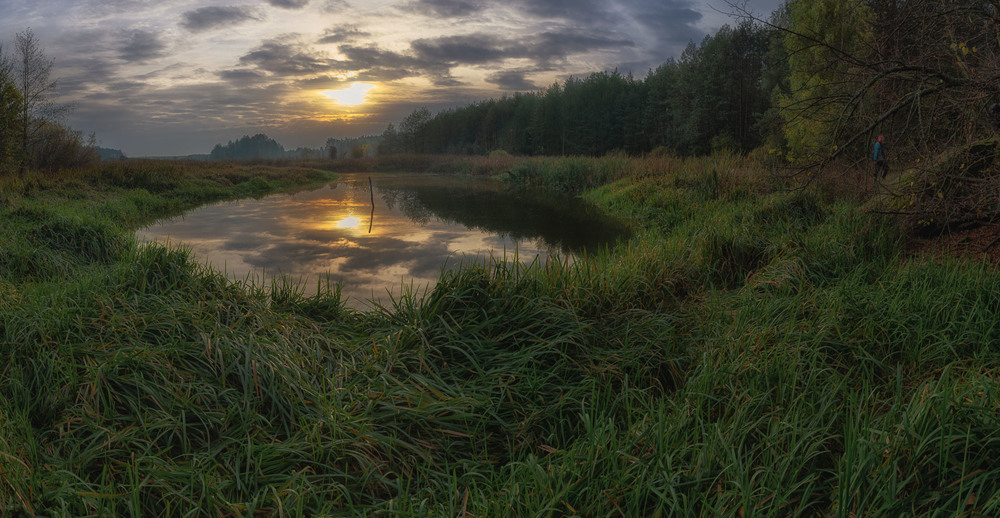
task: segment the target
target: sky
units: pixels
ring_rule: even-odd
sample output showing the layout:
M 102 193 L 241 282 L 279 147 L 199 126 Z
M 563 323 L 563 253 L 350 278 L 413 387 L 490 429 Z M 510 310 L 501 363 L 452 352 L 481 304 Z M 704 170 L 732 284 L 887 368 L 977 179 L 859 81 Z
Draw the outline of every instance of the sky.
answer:
M 0 0 L 0 43 L 6 53 L 13 49 L 14 34 L 30 29 L 53 64 L 54 101 L 73 106 L 64 122 L 87 135 L 94 133 L 101 146 L 123 150 L 129 156 L 169 156 L 208 153 L 215 144 L 265 132 L 287 148 L 324 146 L 326 139 L 378 135 L 419 107 L 438 110 L 513 93 L 534 91 L 569 78 L 612 69 L 641 78 L 693 42 L 697 44 L 724 25 L 737 23 L 728 0 L 305 0 Z M 748 0 L 744 8 L 764 19 L 777 8 L 781 0 Z

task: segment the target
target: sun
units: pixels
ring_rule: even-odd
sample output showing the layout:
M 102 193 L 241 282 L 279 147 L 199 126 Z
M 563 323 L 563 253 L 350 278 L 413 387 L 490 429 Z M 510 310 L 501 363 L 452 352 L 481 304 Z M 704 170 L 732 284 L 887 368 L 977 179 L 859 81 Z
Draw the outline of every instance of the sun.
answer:
M 376 86 L 366 83 L 354 83 L 348 88 L 340 90 L 332 90 L 320 92 L 323 95 L 337 102 L 338 104 L 346 106 L 354 106 L 362 104 L 367 101 L 367 93 Z

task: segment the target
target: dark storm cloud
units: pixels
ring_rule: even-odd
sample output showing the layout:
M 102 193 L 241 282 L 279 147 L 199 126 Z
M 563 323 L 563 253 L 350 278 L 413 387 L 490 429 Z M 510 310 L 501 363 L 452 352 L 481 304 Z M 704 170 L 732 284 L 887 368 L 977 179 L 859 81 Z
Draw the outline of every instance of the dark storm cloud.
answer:
M 161 40 L 159 35 L 153 31 L 135 30 L 127 34 L 123 41 L 120 44 L 118 50 L 118 56 L 125 61 L 130 62 L 141 62 L 165 56 L 167 53 L 167 45 Z
M 304 8 L 309 2 L 309 0 L 267 0 L 267 3 L 273 6 L 285 9 L 296 10 Z
M 445 18 L 453 18 L 464 17 L 482 11 L 485 5 L 483 2 L 464 0 L 417 0 L 403 7 L 405 11 Z
M 344 26 L 327 28 L 323 35 L 318 41 L 318 43 L 325 44 L 333 44 L 349 42 L 361 38 L 369 37 L 372 34 L 360 30 L 355 26 L 344 25 Z
M 183 13 L 180 25 L 193 32 L 201 32 L 218 27 L 243 23 L 253 20 L 259 20 L 258 16 L 253 9 L 246 7 L 216 7 L 205 7 Z
M 525 77 L 527 72 L 516 70 L 511 70 L 494 73 L 486 77 L 486 81 L 506 90 L 526 91 L 539 89 L 537 86 Z

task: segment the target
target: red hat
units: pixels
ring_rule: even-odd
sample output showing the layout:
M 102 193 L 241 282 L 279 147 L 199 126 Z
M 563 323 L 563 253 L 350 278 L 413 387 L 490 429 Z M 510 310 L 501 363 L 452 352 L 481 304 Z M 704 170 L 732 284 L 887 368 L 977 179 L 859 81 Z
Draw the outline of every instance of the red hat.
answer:
M 877 138 L 877 142 L 881 142 L 880 143 L 884 141 L 884 136 L 880 135 Z

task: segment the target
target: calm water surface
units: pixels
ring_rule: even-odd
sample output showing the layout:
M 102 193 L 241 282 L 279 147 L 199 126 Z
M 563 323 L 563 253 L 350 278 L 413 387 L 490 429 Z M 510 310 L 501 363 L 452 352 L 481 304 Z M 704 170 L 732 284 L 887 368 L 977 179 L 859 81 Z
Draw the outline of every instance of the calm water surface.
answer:
M 304 283 L 306 292 L 315 292 L 316 280 L 329 274 L 331 280 L 340 281 L 349 306 L 360 308 L 368 307 L 371 298 L 387 302 L 387 294 L 398 295 L 404 285 L 420 290 L 434 286 L 444 268 L 454 268 L 464 261 L 516 255 L 522 261 L 572 258 L 583 251 L 611 245 L 628 232 L 623 226 L 604 217 L 580 200 L 509 193 L 497 182 L 488 179 L 418 174 L 378 174 L 342 174 L 337 181 L 318 189 L 273 195 L 257 200 L 242 200 L 205 206 L 141 230 L 138 238 L 182 245 L 191 249 L 195 258 L 237 280 L 249 279 L 257 281 L 282 273 Z M 369 176 L 374 186 L 374 197 L 369 187 Z

